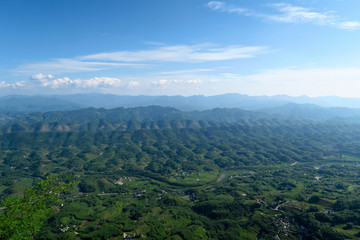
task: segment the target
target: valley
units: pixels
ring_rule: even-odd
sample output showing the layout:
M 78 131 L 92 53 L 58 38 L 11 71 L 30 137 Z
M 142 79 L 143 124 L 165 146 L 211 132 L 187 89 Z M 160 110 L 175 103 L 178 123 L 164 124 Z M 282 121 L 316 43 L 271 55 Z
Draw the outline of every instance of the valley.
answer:
M 358 202 L 360 191 L 359 170 L 360 166 L 359 125 L 352 123 L 274 120 L 248 119 L 241 124 L 244 119 L 238 118 L 238 122 L 222 121 L 221 115 L 211 114 L 213 120 L 179 119 L 177 123 L 170 117 L 174 110 L 170 108 L 147 107 L 141 116 L 138 128 L 110 129 L 95 125 L 91 129 L 32 131 L 24 129 L 1 134 L 0 186 L 1 196 L 19 195 L 27 188 L 49 175 L 70 176 L 78 184 L 71 195 L 66 195 L 60 200 L 58 208 L 42 227 L 36 239 L 242 239 L 357 239 L 360 231 L 360 206 Z M 147 124 L 140 123 L 149 111 L 155 121 L 146 118 Z M 60 112 L 56 112 L 58 124 L 64 122 Z M 40 123 L 32 120 L 32 124 L 48 124 L 42 119 Z M 124 109 L 120 116 L 126 116 L 128 110 Z M 112 124 L 122 121 L 113 117 Z M 160 120 L 164 127 L 145 127 L 159 125 Z M 28 120 L 32 114 L 21 118 Z M 230 114 L 234 114 L 231 109 L 226 111 Z

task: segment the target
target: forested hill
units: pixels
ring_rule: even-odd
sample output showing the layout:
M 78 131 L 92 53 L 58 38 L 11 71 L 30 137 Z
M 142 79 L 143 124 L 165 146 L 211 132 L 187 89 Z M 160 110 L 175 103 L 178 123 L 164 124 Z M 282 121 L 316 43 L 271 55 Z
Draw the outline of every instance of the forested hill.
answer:
M 41 113 L 41 112 L 25 114 L 15 118 L 11 121 L 3 125 L 2 129 L 3 133 L 17 132 L 21 131 L 28 132 L 74 131 L 95 131 L 100 130 L 104 131 L 123 130 L 152 129 L 166 129 L 214 127 L 225 126 L 235 123 L 243 125 L 274 124 L 278 124 L 277 120 L 271 119 L 269 115 L 264 113 L 247 111 L 238 109 L 216 109 L 204 111 L 185 112 L 169 107 L 149 106 L 149 107 L 123 108 L 109 109 L 111 110 L 91 108 L 69 111 L 58 111 Z
M 248 111 L 235 108 L 218 108 L 210 110 L 186 112 L 170 107 L 153 106 L 129 108 L 123 108 L 123 107 L 111 109 L 97 108 L 90 108 L 68 111 L 35 112 L 31 113 L 5 112 L 0 116 L 1 130 L 2 133 L 18 132 L 30 132 L 97 131 L 131 130 L 144 129 L 166 129 L 216 127 L 234 125 L 257 126 L 259 125 L 272 126 L 292 124 L 299 122 L 318 121 L 346 122 L 359 123 L 358 110 L 342 108 L 324 108 L 314 105 L 306 105 L 290 104 L 282 107 L 264 109 L 262 112 L 258 111 Z

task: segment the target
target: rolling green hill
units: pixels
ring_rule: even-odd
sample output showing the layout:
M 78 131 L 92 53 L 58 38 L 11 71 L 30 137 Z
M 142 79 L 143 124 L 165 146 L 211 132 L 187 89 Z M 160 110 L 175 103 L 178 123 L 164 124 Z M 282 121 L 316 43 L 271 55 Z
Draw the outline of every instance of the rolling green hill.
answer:
M 282 109 L 273 109 L 266 113 L 224 108 L 202 111 L 184 112 L 174 108 L 154 106 L 129 108 L 102 109 L 90 108 L 67 111 L 20 113 L 5 112 L 10 119 L 2 127 L 0 138 L 0 197 L 5 198 L 19 195 L 45 177 L 63 175 L 76 179 L 78 185 L 71 196 L 62 194 L 55 210 L 47 218 L 35 239 L 121 239 L 125 238 L 148 239 L 357 239 L 360 231 L 360 210 L 358 202 L 360 195 L 359 169 L 360 163 L 360 125 L 351 121 L 317 119 L 313 120 L 290 115 L 305 114 L 309 106 L 296 105 L 300 110 L 286 112 Z M 311 106 L 319 112 L 319 116 L 323 116 L 320 108 Z M 282 116 L 278 111 L 286 113 Z

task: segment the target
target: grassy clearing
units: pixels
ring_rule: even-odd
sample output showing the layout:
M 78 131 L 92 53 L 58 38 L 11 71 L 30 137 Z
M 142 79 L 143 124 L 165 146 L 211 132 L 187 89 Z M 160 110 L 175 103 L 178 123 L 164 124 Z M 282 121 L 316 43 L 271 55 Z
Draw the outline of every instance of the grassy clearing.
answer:
M 343 156 L 344 158 L 340 160 L 347 161 L 355 161 L 360 162 L 360 158 L 358 157 L 346 155 Z
M 187 174 L 189 175 L 183 178 L 172 178 L 174 177 L 169 178 L 169 182 L 177 183 L 192 184 L 206 184 L 215 181 L 219 178 L 221 174 L 217 171 L 210 171 L 212 172 L 207 172 L 193 173 Z
M 356 236 L 360 231 L 360 227 L 354 226 L 353 228 L 349 229 L 344 229 L 346 226 L 346 224 L 340 224 L 342 225 L 337 225 L 335 226 L 335 230 L 340 233 L 342 233 L 350 237 L 358 239 L 358 237 Z

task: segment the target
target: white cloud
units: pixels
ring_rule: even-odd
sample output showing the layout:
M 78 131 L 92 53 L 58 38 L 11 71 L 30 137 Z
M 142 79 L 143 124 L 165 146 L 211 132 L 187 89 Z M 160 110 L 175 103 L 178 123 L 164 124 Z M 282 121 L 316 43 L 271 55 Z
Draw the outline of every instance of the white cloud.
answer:
M 54 78 L 54 76 L 50 74 L 44 75 L 46 74 L 39 73 L 38 74 L 34 74 L 31 78 L 32 80 L 36 80 L 40 81 L 43 80 L 50 79 Z
M 10 85 L 14 88 L 24 87 L 26 85 L 25 81 L 19 81 L 21 82 L 16 82 Z
M 179 80 L 180 79 L 175 79 L 171 81 L 169 81 L 169 82 L 177 84 L 199 84 L 205 82 L 201 79 L 195 79 L 189 78 L 191 79 L 186 79 L 186 76 L 185 79 Z
M 140 85 L 140 82 L 136 81 L 130 81 L 128 84 L 129 87 L 136 87 Z
M 153 81 L 152 84 L 158 86 L 162 86 L 166 85 L 169 81 L 166 79 L 161 79 L 157 81 Z
M 236 13 L 240 15 L 256 17 L 261 18 L 267 20 L 286 23 L 310 23 L 315 25 L 330 26 L 335 27 L 340 29 L 351 30 L 355 30 L 360 29 L 360 22 L 356 21 L 341 21 L 339 16 L 334 15 L 334 11 L 320 12 L 312 10 L 308 8 L 297 6 L 291 4 L 285 3 L 281 3 L 269 4 L 268 6 L 278 11 L 280 14 L 260 13 L 253 10 L 236 7 L 227 5 L 225 2 L 215 1 L 210 1 L 205 5 L 209 8 L 214 11 L 226 12 L 231 13 Z
M 183 76 L 178 75 L 180 76 L 173 77 L 169 79 L 162 79 L 154 81 L 152 81 L 152 85 L 159 86 L 169 86 L 173 84 L 176 84 L 177 86 L 187 84 L 199 84 L 203 83 L 205 78 L 208 78 L 204 76 L 195 76 L 199 78 L 194 78 L 194 76 L 187 76 L 181 75 Z
M 4 81 L 1 81 L 0 84 L 0 88 L 6 88 L 12 86 Z
M 1 81 L 0 84 L 0 88 L 20 88 L 24 86 L 25 86 L 25 82 L 23 81 L 12 83 L 8 83 L 4 81 Z
M 339 27 L 343 29 L 350 30 L 355 30 L 360 29 L 360 22 L 352 21 L 348 22 L 343 22 L 339 24 Z
M 151 62 L 155 61 L 162 62 L 200 62 L 219 61 L 254 57 L 265 52 L 267 48 L 262 46 L 240 46 L 234 45 L 222 47 L 216 47 L 211 44 L 203 44 L 199 45 L 178 45 L 162 47 L 150 50 L 130 51 L 125 51 L 101 53 L 80 57 L 80 59 L 85 60 L 110 61 L 129 62 Z
M 67 77 L 63 77 L 65 78 L 58 78 L 53 80 L 43 79 L 40 80 L 41 84 L 41 86 L 45 87 L 58 88 L 65 87 L 69 86 L 76 85 L 76 80 L 73 80 Z
M 197 84 L 202 83 L 204 82 L 200 79 L 192 79 L 185 81 L 185 83 L 192 84 Z
M 51 75 L 37 74 L 31 77 L 32 82 L 34 82 L 38 84 L 42 87 L 57 88 L 76 87 L 81 88 L 88 88 L 109 87 L 118 87 L 122 86 L 122 82 L 119 78 L 103 77 L 96 77 L 88 79 L 72 79 L 68 77 L 59 78 L 55 78 Z
M 118 87 L 122 86 L 122 82 L 119 78 L 101 77 L 94 77 L 94 78 L 86 80 L 84 80 L 79 84 L 83 87 L 110 87 L 108 86 L 114 87 Z

